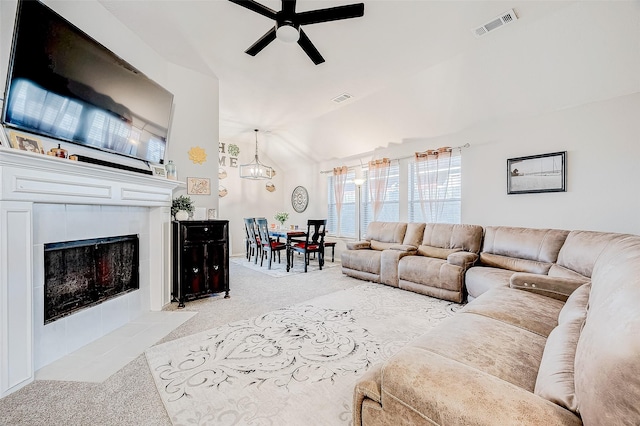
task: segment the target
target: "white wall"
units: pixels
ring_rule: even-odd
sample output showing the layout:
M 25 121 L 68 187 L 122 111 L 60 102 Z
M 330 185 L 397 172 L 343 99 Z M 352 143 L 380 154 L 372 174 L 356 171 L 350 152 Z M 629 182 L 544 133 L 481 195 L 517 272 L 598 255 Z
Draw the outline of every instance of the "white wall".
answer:
M 211 195 L 189 195 L 196 208 L 213 208 L 218 209 L 218 162 L 217 158 L 219 126 L 218 81 L 210 77 L 177 65 L 168 64 L 166 88 L 174 94 L 174 109 L 166 159 L 173 160 L 176 165 L 179 181 L 186 182 L 188 177 L 209 178 L 211 183 Z M 189 155 L 190 149 L 199 147 L 205 150 L 206 158 L 203 163 L 194 162 Z M 186 187 L 174 192 L 174 196 L 187 194 Z
M 243 139 L 226 139 L 219 142 L 225 144 L 225 152 L 218 155 L 225 156 L 225 163 L 222 167 L 228 175 L 223 179 L 219 180 L 219 185 L 226 189 L 226 196 L 219 198 L 219 218 L 229 220 L 230 243 L 230 254 L 237 255 L 245 253 L 245 247 L 244 243 L 245 235 L 243 219 L 251 217 L 266 217 L 269 223 L 275 223 L 274 216 L 276 212 L 289 211 L 291 220 L 293 211 L 283 203 L 286 191 L 285 175 L 272 159 L 266 156 L 261 148 L 270 139 L 264 134 L 258 134 L 259 146 L 259 159 L 261 163 L 274 167 L 276 174 L 271 180 L 257 180 L 241 179 L 239 175 L 239 166 L 253 161 L 255 154 L 255 137 L 252 130 Z M 231 166 L 228 150 L 230 144 L 238 145 L 240 152 L 236 160 Z M 272 182 L 276 190 L 272 192 L 267 191 L 266 186 L 267 182 Z M 289 223 L 293 223 L 290 219 Z
M 376 152 L 376 156 L 402 157 L 424 149 L 445 146 L 459 146 L 470 142 L 470 147 L 462 150 L 462 222 L 483 225 L 505 225 L 530 227 L 592 230 L 640 234 L 640 220 L 637 213 L 640 209 L 640 198 L 635 187 L 640 180 L 640 167 L 636 166 L 640 154 L 640 93 L 634 94 L 516 120 L 505 120 L 478 125 L 454 134 L 427 139 L 411 139 Z M 506 163 L 508 158 L 547 153 L 567 150 L 567 192 L 530 194 L 507 194 L 507 170 Z
M 640 234 L 640 222 L 636 217 L 640 202 L 633 189 L 640 176 L 637 164 L 640 150 L 640 2 L 577 2 L 542 20 L 531 23 L 523 15 L 518 22 L 478 40 L 477 48 L 404 79 L 395 85 L 311 122 L 302 124 L 292 131 L 302 140 L 315 146 L 349 148 L 353 153 L 362 152 L 363 141 L 375 141 L 379 148 L 362 154 L 363 161 L 384 156 L 395 158 L 442 146 L 459 146 L 470 142 L 471 147 L 463 151 L 462 221 L 468 223 L 626 232 Z M 506 195 L 506 160 L 509 158 L 567 150 L 567 193 Z M 327 170 L 342 164 L 356 165 L 356 154 L 345 159 L 322 163 L 321 168 Z
M 640 121 L 640 94 L 635 94 L 508 123 L 498 127 L 479 129 L 474 138 L 476 142 L 463 159 L 463 217 L 464 221 L 486 225 L 516 225 L 623 232 L 640 234 L 640 221 L 637 213 L 640 207 L 636 186 L 640 179 L 640 168 L 636 165 L 640 154 Z M 506 195 L 506 158 L 567 150 L 567 193 L 560 193 Z

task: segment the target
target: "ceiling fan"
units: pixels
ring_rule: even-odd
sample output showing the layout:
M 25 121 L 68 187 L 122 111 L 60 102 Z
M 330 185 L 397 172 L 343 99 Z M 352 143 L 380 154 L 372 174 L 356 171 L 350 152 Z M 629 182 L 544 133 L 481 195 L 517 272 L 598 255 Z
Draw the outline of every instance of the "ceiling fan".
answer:
M 297 42 L 305 52 L 316 65 L 325 62 L 322 56 L 301 28 L 302 25 L 306 25 L 364 16 L 364 4 L 360 3 L 295 13 L 296 0 L 282 0 L 282 9 L 277 12 L 253 0 L 228 0 L 232 2 L 276 21 L 276 25 L 244 52 L 253 57 L 263 49 L 276 38 L 286 42 Z

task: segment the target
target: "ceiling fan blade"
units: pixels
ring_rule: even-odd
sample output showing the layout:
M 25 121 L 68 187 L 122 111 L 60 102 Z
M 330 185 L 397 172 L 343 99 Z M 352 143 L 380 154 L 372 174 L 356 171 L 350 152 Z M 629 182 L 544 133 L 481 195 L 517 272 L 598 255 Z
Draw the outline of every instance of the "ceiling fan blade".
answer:
M 276 27 L 274 27 L 266 33 L 257 41 L 250 47 L 244 52 L 250 55 L 254 56 L 266 47 L 270 43 L 276 38 Z
M 326 61 L 325 60 L 301 28 L 300 31 L 300 37 L 298 43 L 300 46 L 310 58 L 316 66 Z
M 251 0 L 228 0 L 233 3 L 237 4 L 248 9 L 271 19 L 276 20 L 277 12 L 255 1 Z
M 282 0 L 282 13 L 287 16 L 292 16 L 295 14 L 296 0 Z
M 296 23 L 302 25 L 318 23 L 339 20 L 364 16 L 364 4 L 362 3 L 348 5 L 303 12 L 296 14 Z

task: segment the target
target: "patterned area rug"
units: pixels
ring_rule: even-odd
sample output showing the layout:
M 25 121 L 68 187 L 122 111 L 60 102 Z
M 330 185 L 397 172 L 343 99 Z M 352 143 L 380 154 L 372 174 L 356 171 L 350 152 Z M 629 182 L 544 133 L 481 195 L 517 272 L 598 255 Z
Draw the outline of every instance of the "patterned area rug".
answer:
M 260 261 L 259 259 L 256 265 L 253 261 L 249 262 L 245 257 L 234 257 L 230 258 L 230 261 L 248 268 L 268 275 L 272 277 L 279 278 L 297 274 L 304 273 L 304 261 L 302 256 L 294 255 L 295 256 L 292 269 L 288 272 L 286 270 L 286 255 L 282 254 L 281 263 L 277 263 L 277 256 L 275 261 L 272 261 L 272 265 L 270 271 L 268 268 L 268 261 L 266 258 L 263 262 L 263 266 L 260 266 Z M 312 258 L 307 268 L 307 274 L 319 270 L 318 260 Z M 331 262 L 325 258 L 325 262 L 322 269 L 326 269 L 341 265 L 339 263 Z
M 147 360 L 161 397 L 174 425 L 302 425 L 306 424 L 351 425 L 352 398 L 354 385 L 358 378 L 374 364 L 387 359 L 407 343 L 458 311 L 461 305 L 377 284 L 367 283 L 256 317 L 232 323 L 207 331 L 152 347 L 146 351 Z

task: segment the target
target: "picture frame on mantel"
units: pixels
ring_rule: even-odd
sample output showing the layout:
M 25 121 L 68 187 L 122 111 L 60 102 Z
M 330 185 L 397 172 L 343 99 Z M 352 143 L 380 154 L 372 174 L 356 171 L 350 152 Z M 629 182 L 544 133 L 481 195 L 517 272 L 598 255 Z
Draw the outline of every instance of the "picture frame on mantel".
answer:
M 40 154 L 44 154 L 43 146 L 40 140 L 30 135 L 20 133 L 13 131 L 9 132 L 11 146 L 16 149 Z
M 566 151 L 521 157 L 507 159 L 507 194 L 513 194 L 537 193 L 554 192 L 566 192 Z
M 150 165 L 151 170 L 153 175 L 159 177 L 166 178 L 166 170 L 164 166 L 160 165 Z

